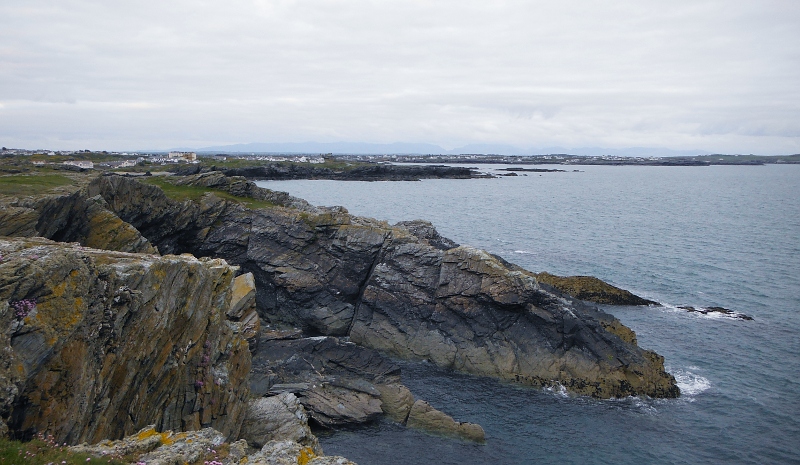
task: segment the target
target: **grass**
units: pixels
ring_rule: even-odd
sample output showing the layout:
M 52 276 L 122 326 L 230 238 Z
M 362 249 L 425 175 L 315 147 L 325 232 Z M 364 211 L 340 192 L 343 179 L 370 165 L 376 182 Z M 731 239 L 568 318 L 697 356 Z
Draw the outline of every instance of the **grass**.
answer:
M 47 437 L 41 436 L 27 442 L 22 442 L 0 438 L 0 465 L 44 465 L 51 464 L 58 465 L 62 464 L 75 465 L 100 464 L 121 465 L 129 462 L 122 457 L 107 457 L 99 458 L 84 454 L 73 453 L 66 446 L 56 443 L 51 436 Z
M 65 186 L 76 185 L 72 178 L 59 174 L 26 174 L 24 175 L 14 175 L 0 176 L 0 194 L 4 195 L 19 196 L 32 195 L 45 193 L 55 188 Z
M 269 208 L 277 206 L 270 202 L 244 197 L 235 196 L 225 191 L 198 186 L 175 185 L 162 177 L 147 177 L 144 182 L 161 188 L 168 197 L 174 200 L 181 201 L 190 200 L 197 203 L 207 193 L 211 193 L 225 200 L 238 203 L 252 209 Z

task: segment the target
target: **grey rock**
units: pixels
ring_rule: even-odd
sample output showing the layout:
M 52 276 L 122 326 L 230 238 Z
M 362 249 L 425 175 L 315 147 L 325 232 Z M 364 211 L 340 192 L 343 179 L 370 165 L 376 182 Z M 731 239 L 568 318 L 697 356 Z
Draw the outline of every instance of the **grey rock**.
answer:
M 251 447 L 260 448 L 272 440 L 290 440 L 311 448 L 317 455 L 321 455 L 322 452 L 317 439 L 312 433 L 308 425 L 308 419 L 305 410 L 294 394 L 284 393 L 276 396 L 253 399 L 248 402 L 247 412 L 240 434 L 240 439 L 245 439 Z
M 0 326 L 12 330 L 0 333 L 0 396 L 0 414 L 10 430 L 19 438 L 44 430 L 54 435 L 57 441 L 71 443 L 119 438 L 154 423 L 159 430 L 192 430 L 211 425 L 228 437 L 238 434 L 249 392 L 247 380 L 252 360 L 239 323 L 228 320 L 224 311 L 229 307 L 235 269 L 220 259 L 199 259 L 189 256 L 159 256 L 99 250 L 37 238 L 0 238 L 0 309 Z
M 450 416 L 432 407 L 426 402 L 418 399 L 413 405 L 408 415 L 407 426 L 413 428 L 420 429 L 443 435 L 457 437 L 468 440 L 478 442 L 485 442 L 485 433 L 481 426 L 473 423 L 457 422 Z
M 414 396 L 408 388 L 400 384 L 376 385 L 380 393 L 380 398 L 382 403 L 381 408 L 385 415 L 397 422 L 405 424 L 408 418 L 409 413 L 415 401 Z

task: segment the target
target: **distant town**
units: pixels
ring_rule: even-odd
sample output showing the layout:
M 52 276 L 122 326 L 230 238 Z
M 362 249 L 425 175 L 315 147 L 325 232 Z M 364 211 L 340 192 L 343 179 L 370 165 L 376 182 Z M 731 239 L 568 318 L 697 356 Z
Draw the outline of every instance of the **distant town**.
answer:
M 564 154 L 530 155 L 464 154 L 457 155 L 385 154 L 331 154 L 279 153 L 219 153 L 184 151 L 156 152 L 125 152 L 84 150 L 68 151 L 18 149 L 2 147 L 0 157 L 30 157 L 30 163 L 40 166 L 59 165 L 83 169 L 120 169 L 141 166 L 166 166 L 180 164 L 227 162 L 238 160 L 242 162 L 280 162 L 322 164 L 328 161 L 370 163 L 460 164 L 578 165 L 621 165 L 676 166 L 743 165 L 788 164 L 800 164 L 800 154 L 776 156 L 742 155 L 729 155 L 725 154 L 667 157 L 590 156 Z

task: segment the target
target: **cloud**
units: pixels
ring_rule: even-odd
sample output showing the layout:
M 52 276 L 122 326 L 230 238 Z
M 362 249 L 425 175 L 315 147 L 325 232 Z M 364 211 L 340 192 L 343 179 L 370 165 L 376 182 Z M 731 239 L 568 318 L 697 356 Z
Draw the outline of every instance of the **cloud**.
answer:
M 0 6 L 0 101 L 8 103 L 0 115 L 0 138 L 24 146 L 44 142 L 82 145 L 78 133 L 113 148 L 165 147 L 250 142 L 284 142 L 301 141 L 427 142 L 452 147 L 478 142 L 538 146 L 655 146 L 727 152 L 783 153 L 800 151 L 800 90 L 795 81 L 800 72 L 800 11 L 791 2 L 707 1 L 579 1 L 561 2 L 497 1 L 379 2 L 360 0 L 190 2 L 186 0 L 125 2 L 13 0 Z

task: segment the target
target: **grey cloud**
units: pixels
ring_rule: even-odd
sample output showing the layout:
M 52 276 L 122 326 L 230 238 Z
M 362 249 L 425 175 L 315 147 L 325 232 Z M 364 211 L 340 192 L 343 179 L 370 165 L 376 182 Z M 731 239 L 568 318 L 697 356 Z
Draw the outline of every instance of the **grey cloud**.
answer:
M 781 153 L 799 152 L 800 91 L 795 81 L 800 72 L 800 10 L 790 2 L 771 1 L 541 2 L 416 1 L 396 2 L 336 1 L 127 2 L 11 0 L 0 7 L 0 136 L 4 145 L 69 147 L 93 140 L 107 148 L 202 146 L 230 143 L 307 141 L 426 142 L 452 148 L 471 143 L 492 143 L 522 146 L 649 146 L 729 152 Z

